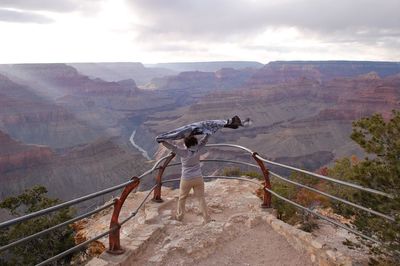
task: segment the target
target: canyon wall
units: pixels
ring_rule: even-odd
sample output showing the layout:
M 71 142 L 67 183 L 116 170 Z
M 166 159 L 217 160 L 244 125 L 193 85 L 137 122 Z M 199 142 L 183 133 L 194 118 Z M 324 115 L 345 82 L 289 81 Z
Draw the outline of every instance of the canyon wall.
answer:
M 67 199 L 123 182 L 135 175 L 139 175 L 151 166 L 139 151 L 130 144 L 129 138 L 136 129 L 135 143 L 146 150 L 151 156 L 165 153 L 153 139 L 156 135 L 191 122 L 209 119 L 226 119 L 238 114 L 241 118 L 250 117 L 253 121 L 252 128 L 224 129 L 212 136 L 209 143 L 232 143 L 246 146 L 273 160 L 312 170 L 331 163 L 336 159 L 351 155 L 364 156 L 363 152 L 349 139 L 352 121 L 379 111 L 388 119 L 392 109 L 399 109 L 400 95 L 400 72 L 398 63 L 384 62 L 295 62 L 272 62 L 262 67 L 232 68 L 226 67 L 204 72 L 197 70 L 157 77 L 139 89 L 127 73 L 136 69 L 127 66 L 121 80 L 107 81 L 82 73 L 70 65 L 52 64 L 0 65 L 0 197 L 14 195 L 35 184 L 45 184 L 52 194 L 63 199 Z M 240 152 L 223 153 L 221 149 L 213 149 L 205 155 L 211 158 L 248 159 L 247 155 Z M 142 181 L 144 189 L 152 185 L 154 181 L 152 177 Z M 222 165 L 212 165 L 205 170 L 212 172 L 219 169 Z

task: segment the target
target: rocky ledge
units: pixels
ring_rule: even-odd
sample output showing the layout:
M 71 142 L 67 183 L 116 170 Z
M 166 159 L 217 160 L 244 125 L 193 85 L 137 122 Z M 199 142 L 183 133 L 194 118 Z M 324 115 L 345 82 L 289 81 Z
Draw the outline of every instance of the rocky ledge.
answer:
M 162 191 L 164 203 L 147 202 L 138 214 L 121 228 L 121 243 L 126 252 L 121 255 L 112 255 L 104 252 L 108 243 L 108 238 L 103 238 L 91 245 L 86 253 L 94 256 L 86 265 L 187 265 L 191 264 L 202 265 L 360 265 L 360 261 L 354 261 L 351 257 L 351 251 L 346 254 L 330 244 L 325 243 L 315 236 L 295 228 L 279 220 L 268 210 L 260 209 L 261 200 L 255 195 L 257 185 L 243 181 L 223 180 L 218 180 L 206 183 L 206 200 L 212 216 L 215 221 L 203 225 L 197 202 L 192 196 L 188 198 L 186 207 L 187 212 L 182 223 L 173 219 L 179 191 L 166 188 Z M 79 229 L 76 241 L 79 243 L 91 238 L 107 230 L 109 225 L 111 209 L 97 214 L 90 219 L 84 220 L 75 226 Z M 120 216 L 120 221 L 129 215 L 138 205 L 148 192 L 135 192 L 127 200 Z

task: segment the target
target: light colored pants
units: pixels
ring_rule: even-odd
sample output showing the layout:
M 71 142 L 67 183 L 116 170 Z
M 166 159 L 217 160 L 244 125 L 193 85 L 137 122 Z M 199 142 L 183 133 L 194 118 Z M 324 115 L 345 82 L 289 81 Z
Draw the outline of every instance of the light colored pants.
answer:
M 205 223 L 209 222 L 210 218 L 205 200 L 204 193 L 204 182 L 203 177 L 197 177 L 190 179 L 185 179 L 181 178 L 180 185 L 180 191 L 177 209 L 176 219 L 180 221 L 182 220 L 185 213 L 185 207 L 186 199 L 188 196 L 191 189 L 193 188 L 194 192 L 194 196 L 198 199 L 200 207 L 203 217 Z

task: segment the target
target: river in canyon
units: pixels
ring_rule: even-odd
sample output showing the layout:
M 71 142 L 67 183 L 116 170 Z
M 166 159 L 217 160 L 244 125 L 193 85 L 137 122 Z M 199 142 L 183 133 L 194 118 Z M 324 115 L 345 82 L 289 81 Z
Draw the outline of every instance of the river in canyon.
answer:
M 129 140 L 130 140 L 131 144 L 142 153 L 142 154 L 146 159 L 151 160 L 150 156 L 149 156 L 147 151 L 135 143 L 134 139 L 136 132 L 136 128 L 132 133 Z

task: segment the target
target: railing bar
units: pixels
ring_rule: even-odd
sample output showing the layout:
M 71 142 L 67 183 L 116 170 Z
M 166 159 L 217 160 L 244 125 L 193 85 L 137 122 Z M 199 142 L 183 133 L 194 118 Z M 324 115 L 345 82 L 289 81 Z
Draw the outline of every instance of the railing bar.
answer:
M 258 155 L 256 155 L 257 158 L 267 163 L 285 168 L 311 175 L 315 177 L 336 183 L 344 185 L 361 190 L 372 193 L 388 197 L 394 199 L 393 195 L 373 189 L 364 187 L 363 186 L 347 182 L 329 177 L 318 174 L 305 170 L 300 169 L 290 166 L 278 163 L 265 159 L 262 157 Z
M 101 238 L 105 236 L 111 232 L 118 229 L 118 227 L 113 227 L 107 231 L 93 238 L 79 244 L 65 251 L 38 264 L 35 266 L 40 266 L 45 265 L 49 263 L 59 259 L 67 255 L 80 249 L 88 244 Z
M 310 190 L 320 194 L 344 203 L 360 209 L 365 211 L 376 215 L 391 221 L 393 222 L 396 220 L 392 217 L 368 208 L 364 207 L 343 199 L 315 189 L 307 186 L 288 179 L 281 176 L 271 171 L 270 171 L 272 175 L 273 175 L 285 181 L 293 184 Z M 201 160 L 199 161 L 206 162 L 223 162 L 241 164 L 254 167 L 259 168 L 257 165 L 249 163 L 231 160 L 215 159 L 204 159 L 206 160 Z M 177 163 L 175 164 L 179 164 L 181 163 Z
M 231 176 L 233 177 L 221 176 L 206 176 L 203 178 L 210 179 L 216 178 L 219 179 L 229 179 L 227 180 L 232 179 L 239 180 L 255 184 L 259 186 L 263 186 L 261 184 L 257 182 L 246 178 L 240 177 L 235 177 Z
M 177 163 L 168 164 L 166 167 L 166 168 L 168 167 L 180 165 L 182 164 L 179 162 L 175 162 Z M 161 169 L 161 167 L 160 167 L 156 169 Z
M 163 179 L 162 184 L 167 183 L 175 182 L 176 181 L 180 181 L 180 178 L 177 178 L 175 179 L 164 180 Z
M 155 170 L 151 169 L 147 171 L 138 177 L 140 179 L 147 175 L 152 173 L 152 172 Z
M 275 176 L 285 181 L 293 184 L 307 189 L 320 194 L 344 203 L 360 209 L 376 215 L 386 219 L 394 222 L 396 220 L 392 217 L 373 210 L 364 207 L 351 202 L 337 197 L 321 191 L 296 182 L 283 177 L 271 171 L 270 173 Z M 242 178 L 236 177 L 213 176 L 212 176 L 204 176 L 204 178 L 208 178 L 209 179 L 213 178 L 228 179 L 234 179 L 241 180 L 254 183 L 256 182 Z M 181 179 L 173 179 L 164 181 L 165 182 L 171 182 L 178 181 Z
M 142 201 L 140 205 L 137 207 L 135 211 L 130 214 L 132 215 L 130 215 L 121 222 L 120 221 L 120 226 L 121 226 L 137 214 L 138 210 L 142 207 L 144 203 L 148 198 L 152 192 L 157 186 L 157 185 L 154 186 L 150 189 L 152 190 L 150 190 Z
M 260 168 L 257 165 L 245 162 L 236 161 L 232 160 L 216 159 L 203 159 L 199 161 L 202 162 L 223 162 L 230 163 L 241 164 L 254 167 L 256 168 Z M 173 166 L 181 165 L 180 161 L 175 163 L 173 163 L 166 166 L 167 168 Z M 158 169 L 160 168 L 155 168 Z
M 219 179 L 232 179 L 244 181 L 256 184 L 260 186 L 261 186 L 261 184 L 252 180 L 245 178 L 239 177 L 235 177 L 217 176 L 203 176 L 204 179 L 214 179 L 212 178 Z M 161 182 L 164 183 L 168 183 L 178 181 L 180 181 L 180 178 L 176 178 L 178 179 L 171 179 L 163 181 Z
M 320 194 L 332 199 L 339 201 L 357 208 L 376 215 L 391 221 L 393 222 L 396 220 L 392 217 L 368 208 L 362 206 L 346 200 L 332 195 L 308 186 L 302 184 L 281 176 L 271 171 L 270 172 L 271 174 L 276 177 L 286 182 L 305 188 L 309 190 Z
M 169 155 L 164 156 L 157 161 L 150 170 L 147 171 L 143 174 L 139 176 L 139 179 L 148 174 L 149 174 L 155 170 L 161 162 L 172 155 L 172 153 L 167 154 Z
M 362 186 L 356 184 L 350 183 L 332 178 L 321 175 L 308 171 L 300 169 L 290 166 L 278 163 L 268 160 L 264 158 L 259 155 L 256 155 L 257 158 L 267 163 L 285 168 L 300 172 L 314 176 L 323 179 L 333 182 L 351 187 L 362 190 L 368 192 L 384 196 L 394 199 L 394 196 L 388 193 L 382 192 L 374 189 L 366 188 Z M 232 147 L 239 148 L 253 154 L 254 152 L 247 148 L 239 145 L 231 144 L 209 144 L 205 146 L 213 147 L 217 147 L 219 146 Z
M 222 144 L 207 144 L 206 147 L 233 147 L 241 149 L 246 151 L 252 154 L 253 154 L 253 151 L 245 147 L 239 145 L 233 144 L 224 144 L 220 143 Z
M 116 186 L 106 189 L 97 192 L 81 197 L 59 204 L 42 210 L 32 213 L 10 220 L 0 223 L 0 229 L 10 226 L 14 224 L 22 222 L 33 218 L 39 216 L 73 205 L 108 193 L 112 192 L 128 185 L 136 180 L 131 180 L 126 182 L 125 182 Z M 172 155 L 170 154 L 163 157 L 156 162 L 152 168 L 144 173 L 138 177 L 139 179 L 153 172 L 158 165 L 163 160 Z
M 224 162 L 229 163 L 240 164 L 250 166 L 257 168 L 259 168 L 259 166 L 251 163 L 246 162 L 242 162 L 233 160 L 217 159 L 205 159 L 203 160 L 199 160 L 202 162 Z
M 372 193 L 388 197 L 393 199 L 395 197 L 394 196 L 388 193 L 382 192 L 374 189 L 366 188 L 362 186 L 356 184 L 350 183 L 332 178 L 328 177 L 308 171 L 300 169 L 290 166 L 275 162 L 266 159 L 257 154 L 256 157 L 261 160 L 267 163 L 285 168 L 300 172 L 314 176 L 323 179 L 340 184 L 348 186 Z M 245 147 L 239 145 L 231 144 L 209 144 L 205 146 L 214 147 L 224 147 L 222 146 L 229 147 L 233 147 L 241 149 L 253 154 L 254 152 L 251 150 Z
M 59 224 L 41 231 L 29 236 L 8 244 L 4 246 L 0 247 L 0 252 L 1 252 L 14 246 L 30 240 L 50 232 L 54 230 L 82 219 L 91 215 L 98 212 L 110 207 L 110 206 L 114 205 L 114 201 L 110 203 L 101 207 L 97 209 L 71 219 Z
M 267 188 L 263 188 L 269 192 L 273 195 L 295 206 L 312 214 L 335 225 L 355 234 L 360 236 L 373 242 L 378 244 L 382 244 L 381 242 L 375 239 L 365 235 L 362 233 L 358 231 L 353 229 L 333 220 L 322 215 L 312 210 L 301 205 L 286 198 Z
M 71 200 L 57 205 L 28 214 L 8 221 L 1 223 L 0 224 L 0 229 L 7 227 L 14 224 L 22 222 L 26 220 L 52 212 L 53 212 L 62 208 L 68 207 L 87 200 L 106 194 L 114 191 L 126 186 L 127 185 L 132 183 L 136 181 L 135 180 L 131 180 L 129 181 L 121 184 L 110 188 L 93 193 L 88 195 Z

